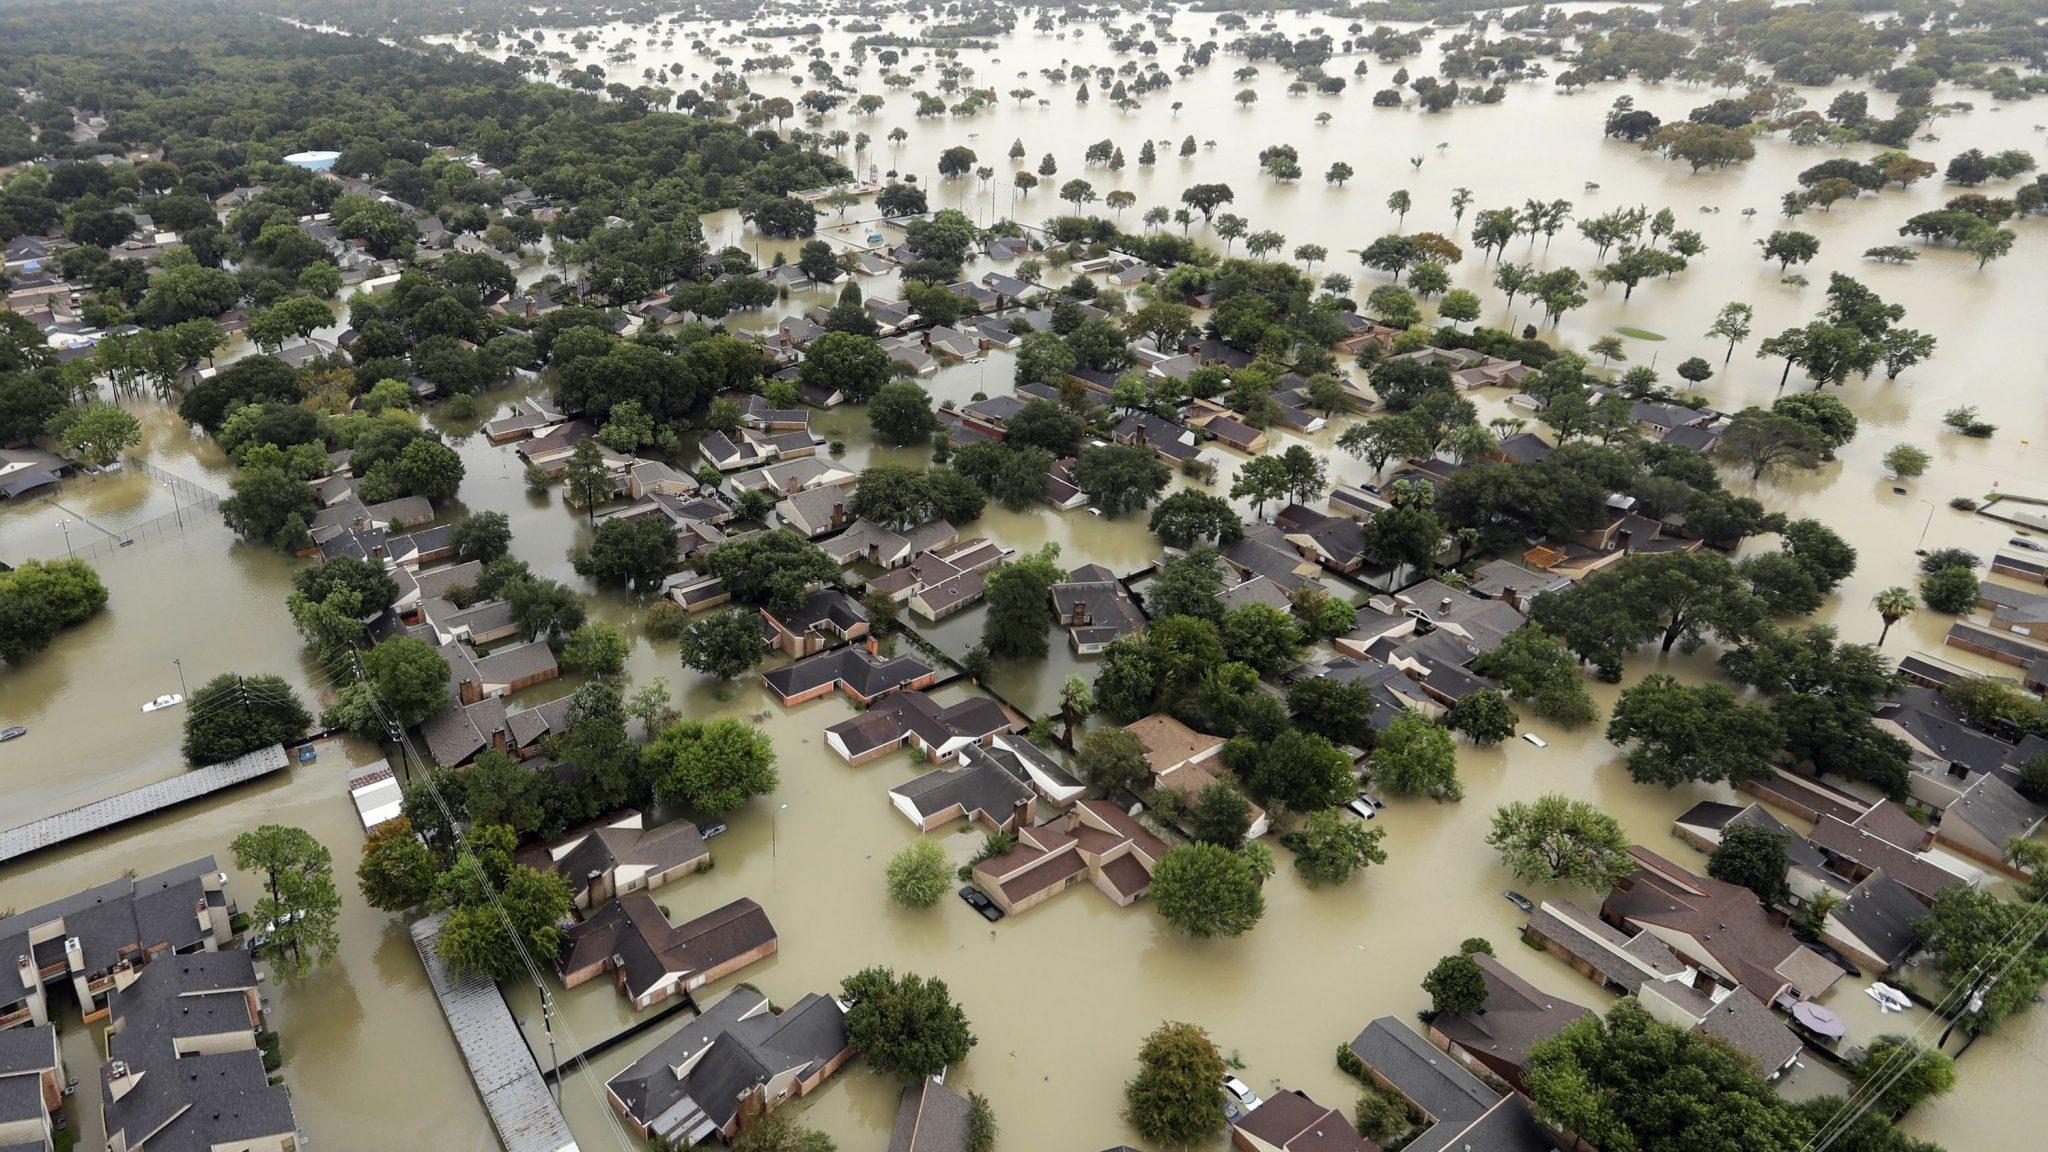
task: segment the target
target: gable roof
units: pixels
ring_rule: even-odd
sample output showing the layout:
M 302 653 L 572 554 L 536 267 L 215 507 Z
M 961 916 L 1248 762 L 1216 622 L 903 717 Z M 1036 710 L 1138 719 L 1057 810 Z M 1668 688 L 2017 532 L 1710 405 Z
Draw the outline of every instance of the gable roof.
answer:
M 1525 1064 L 1529 1048 L 1550 1037 L 1577 1018 L 1589 1014 L 1584 1007 L 1539 990 L 1490 955 L 1481 952 L 1472 957 L 1483 973 L 1487 995 L 1479 1013 L 1444 1013 L 1436 1017 L 1431 1026 L 1453 1042 L 1474 1052 L 1520 1068 Z
M 779 1014 L 770 1013 L 768 1001 L 760 993 L 741 986 L 705 1008 L 701 1015 L 679 1026 L 651 1050 L 606 1083 L 609 1091 L 635 1121 L 665 1133 L 679 1129 L 693 1107 L 720 1129 L 732 1120 L 744 1095 L 779 1073 L 795 1070 L 806 1076 L 830 1063 L 847 1049 L 844 1012 L 832 998 L 810 993 Z
M 1383 1078 L 1435 1122 L 1477 1119 L 1501 1098 L 1497 1094 L 1395 1017 L 1385 1016 L 1372 1021 L 1349 1045 L 1362 1063 Z
M 968 1118 L 971 1108 L 969 1101 L 937 1081 L 927 1078 L 902 1090 L 887 1152 L 967 1152 Z
M 1265 1143 L 1294 1152 L 1373 1152 L 1375 1145 L 1359 1136 L 1343 1113 L 1316 1102 L 1298 1090 L 1284 1090 L 1276 1093 L 1238 1122 L 1238 1130 Z

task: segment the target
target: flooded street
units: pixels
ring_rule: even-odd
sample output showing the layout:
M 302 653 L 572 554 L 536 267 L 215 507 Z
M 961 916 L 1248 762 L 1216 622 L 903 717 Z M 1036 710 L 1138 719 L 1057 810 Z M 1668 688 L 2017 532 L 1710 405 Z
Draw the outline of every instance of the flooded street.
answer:
M 2004 491 L 2048 497 L 2048 339 L 2043 222 L 2022 219 L 2017 252 L 1980 272 L 1963 252 L 1930 249 L 1908 267 L 1859 259 L 1954 192 L 1932 181 L 1799 217 L 1823 245 L 1803 289 L 1785 286 L 1753 242 L 1784 224 L 1774 207 L 1800 170 L 1841 152 L 1762 139 L 1752 163 L 1702 174 L 1600 135 L 1601 116 L 1620 94 L 1672 121 L 1718 94 L 1699 87 L 1613 84 L 1566 96 L 1544 81 L 1511 86 L 1505 103 L 1431 115 L 1370 105 L 1397 66 L 1376 61 L 1340 98 L 1285 95 L 1285 74 L 1266 63 L 1251 108 L 1234 106 L 1229 54 L 1128 112 L 1044 82 L 1041 68 L 1119 62 L 1095 26 L 1076 40 L 1020 31 L 989 53 L 963 53 L 977 87 L 1033 87 L 1050 107 L 1007 100 L 973 118 L 914 119 L 915 97 L 880 86 L 872 56 L 856 87 L 890 96 L 877 117 L 838 110 L 824 124 L 877 137 L 856 167 L 898 168 L 980 221 L 1011 212 L 1009 142 L 1022 139 L 1029 168 L 1051 150 L 1061 171 L 1014 210 L 1027 223 L 1063 210 L 1051 186 L 1075 176 L 1137 196 L 1129 221 L 1196 182 L 1228 182 L 1249 225 L 1327 247 L 1359 300 L 1384 279 L 1348 254 L 1395 227 L 1387 193 L 1413 194 L 1404 230 L 1453 232 L 1452 190 L 1470 186 L 1475 210 L 1564 197 L 1587 216 L 1625 205 L 1670 206 L 1708 245 L 1686 273 L 1642 285 L 1640 301 L 1603 288 L 1546 337 L 1577 349 L 1623 325 L 1668 337 L 1625 340 L 1629 363 L 1670 367 L 1695 354 L 1717 365 L 1701 391 L 1724 412 L 1774 398 L 1782 364 L 1755 359 L 1755 340 L 1812 318 L 1830 270 L 1853 274 L 1942 342 L 1932 362 L 1839 390 L 1863 426 L 1833 464 L 1755 485 L 1729 474 L 1731 489 L 1831 526 L 1859 549 L 1859 568 L 1820 612 L 1854 642 L 1877 638 L 1876 591 L 1917 580 L 1914 547 L 1964 546 L 1989 557 L 2012 531 L 1947 506 L 1950 497 Z M 1509 966 L 1540 987 L 1597 1011 L 1609 996 L 1556 960 L 1518 944 L 1525 917 L 1499 895 L 1511 880 L 1481 841 L 1497 805 L 1557 790 L 1599 804 L 1651 849 L 1699 870 L 1705 859 L 1669 835 L 1673 816 L 1728 789 L 1635 785 L 1597 724 L 1575 732 L 1529 722 L 1549 746 L 1460 747 L 1461 804 L 1394 798 L 1381 819 L 1389 861 L 1334 889 L 1306 889 L 1281 849 L 1262 924 L 1238 941 L 1196 941 L 1168 928 L 1146 902 L 1123 910 L 1086 885 L 993 927 L 950 896 L 934 909 L 904 912 L 887 901 L 881 869 L 916 833 L 884 796 L 916 771 L 905 755 L 851 767 L 824 747 L 821 730 L 853 714 L 842 696 L 785 710 L 751 681 L 722 699 L 637 626 L 642 604 L 583 582 L 568 562 L 589 524 L 554 492 L 529 496 L 514 453 L 473 433 L 482 420 L 440 424 L 455 440 L 468 474 L 444 521 L 470 508 L 509 515 L 515 556 L 570 586 L 633 639 L 631 686 L 666 676 L 688 716 L 751 716 L 776 742 L 783 789 L 737 813 L 711 847 L 716 868 L 657 893 L 677 921 L 746 895 L 762 903 L 782 937 L 778 956 L 737 975 L 783 1005 L 873 963 L 945 978 L 981 1041 L 947 1083 L 988 1096 L 1010 1149 L 1083 1152 L 1138 1140 L 1117 1116 L 1141 1037 L 1164 1018 L 1201 1023 L 1261 1093 L 1284 1084 L 1348 1113 L 1356 1088 L 1330 1055 L 1372 1018 L 1424 1008 L 1420 977 L 1465 937 L 1486 936 Z M 203 681 L 223 671 L 278 674 L 324 703 L 334 680 L 302 653 L 283 601 L 297 562 L 235 541 L 213 510 L 182 510 L 164 483 L 133 473 L 68 481 L 54 503 L 0 506 L 0 559 L 58 557 L 130 526 L 183 514 L 188 524 L 93 554 L 110 594 L 106 610 L 18 667 L 0 665 L 0 723 L 30 725 L 32 736 L 0 747 L 0 823 L 11 826 L 180 772 L 178 712 L 138 714 L 144 699 Z M 317 761 L 208 802 L 0 868 L 0 908 L 24 909 L 133 869 L 144 873 L 212 852 L 229 869 L 232 836 L 267 821 L 305 827 L 332 850 L 344 905 L 336 963 L 295 984 L 269 988 L 299 1122 L 317 1148 L 480 1150 L 498 1147 L 400 920 L 363 905 L 353 875 L 363 836 L 343 781 L 380 751 L 334 744 Z M 2048 1056 L 2048 1008 L 2034 1006 L 1968 1053 L 1954 1094 L 1917 1109 L 1906 1130 L 1956 1151 L 2016 1147 Z M 1063 563 L 1136 571 L 1158 553 L 1142 519 L 991 507 L 966 530 L 1022 552 L 1057 542 Z M 897 1088 L 853 1064 L 803 1106 L 804 1117 L 853 1152 L 886 1145 Z M 225 496 L 229 471 L 215 448 L 152 401 L 126 402 L 146 415 L 143 454 L 155 466 Z M 601 1085 L 667 1034 L 665 1025 L 636 1036 L 565 1079 L 562 1101 L 585 1149 L 613 1148 Z M 1939 162 L 1964 149 L 2036 146 L 2025 107 L 1996 112 L 1977 94 L 1977 111 L 1940 120 L 1916 154 Z M 1056 632 L 1047 662 L 998 665 L 991 686 L 1020 709 L 1047 712 L 1068 674 L 1094 674 Z M 626 34 L 641 44 L 618 78 L 679 61 L 688 74 L 714 70 L 686 47 L 736 30 L 686 24 L 672 49 L 651 48 L 646 29 L 602 28 L 576 64 L 597 63 Z M 563 993 L 564 1057 L 629 1025 L 632 1016 L 603 980 Z M 1941 645 L 1951 618 L 1922 610 L 1896 625 L 1884 649 L 1893 659 L 1916 652 L 1989 674 L 2011 669 Z M 848 442 L 847 466 L 928 460 L 927 450 L 877 448 L 861 408 L 815 413 L 813 431 Z M 920 380 L 940 401 L 1008 392 L 1014 358 L 1000 351 Z M 1917 1024 L 1920 1014 L 1884 1017 L 1848 979 L 1824 1001 L 1848 1020 L 1851 1044 Z M 1595 251 L 1569 226 L 1550 243 L 1515 240 L 1508 258 L 1591 269 Z M 1755 333 L 1722 371 L 1722 346 L 1700 335 L 1730 300 L 1756 306 Z M 1712 678 L 1712 648 L 1690 656 L 1637 654 L 1626 674 Z M 1509 322 L 1489 266 L 1472 251 L 1451 278 L 1482 297 L 1487 325 Z M 1879 459 L 1901 441 L 1931 453 L 1929 472 L 1896 495 Z M 971 146 L 997 179 L 936 180 L 935 157 L 949 145 Z M 1258 173 L 1257 151 L 1279 141 L 1301 149 L 1302 182 L 1279 185 Z M 979 608 L 919 631 L 956 654 L 979 639 Z M 1344 419 L 1306 441 L 1329 456 L 1333 480 L 1368 480 L 1369 467 L 1333 450 Z M 1941 414 L 1966 403 L 2001 430 L 1988 442 L 1945 432 Z M 63 1041 L 73 1073 L 89 1083 L 100 1056 L 74 1016 Z M 756 248 L 733 212 L 706 217 L 706 238 Z M 1809 1058 L 1786 1092 L 1836 1091 L 1831 1069 Z M 729 321 L 735 329 L 765 329 L 830 292 Z M 1133 164 L 1083 169 L 1082 148 L 1108 137 Z M 68 1109 L 91 1148 L 98 1108 L 83 1089 Z M 1283 15 L 1281 31 L 1342 30 L 1342 17 Z M 969 859 L 980 831 L 935 834 L 956 864 Z M 1184 38 L 1228 40 L 1191 12 L 1173 21 Z M 510 986 L 515 1016 L 538 1023 L 536 990 Z M 734 57 L 796 51 L 790 40 L 727 47 Z M 521 707 L 573 690 L 567 678 L 517 695 Z M 1501 390 L 1473 394 L 1485 417 L 1509 414 Z M 1220 496 L 1241 458 L 1214 446 Z M 1338 159 L 1359 171 L 1341 190 L 1319 178 Z M 1433 47 L 1401 64 L 1418 77 L 1437 68 Z M 819 41 L 845 63 L 852 36 L 833 31 Z M 1134 163 L 1146 137 L 1162 143 L 1156 168 Z M 797 243 L 759 240 L 761 258 L 796 254 Z M 1596 906 L 1600 893 L 1521 889 Z M 230 892 L 252 907 L 256 881 L 237 874 Z M 485 396 L 484 415 L 522 392 L 516 387 Z M 1216 147 L 1176 157 L 1189 132 Z M 1604 713 L 1621 686 L 1591 685 Z M 1513 328 L 1540 317 L 1518 297 Z M 1816 109 L 1840 89 L 1802 89 Z M 1159 63 L 1170 71 L 1181 46 L 1162 43 Z M 894 296 L 890 280 L 869 280 L 869 296 Z

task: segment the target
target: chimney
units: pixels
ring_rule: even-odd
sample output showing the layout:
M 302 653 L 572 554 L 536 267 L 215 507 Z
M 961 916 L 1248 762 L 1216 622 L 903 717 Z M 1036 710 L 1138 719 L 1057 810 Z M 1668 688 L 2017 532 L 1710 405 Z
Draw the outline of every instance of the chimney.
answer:
M 465 706 L 477 703 L 483 698 L 480 685 L 467 677 L 458 682 L 458 703 Z
M 506 751 L 509 747 L 509 740 L 505 729 L 502 725 L 495 728 L 491 735 L 491 743 L 494 748 L 501 751 Z
M 1625 552 L 1629 550 L 1632 538 L 1632 532 L 1628 529 L 1624 528 L 1617 531 L 1616 546 L 1621 550 Z
M 1517 587 L 1510 585 L 1503 588 L 1502 600 L 1519 611 L 1522 607 L 1522 600 Z
M 1070 625 L 1076 627 L 1085 625 L 1086 619 L 1085 604 L 1078 600 L 1072 606 L 1070 613 Z
M 1148 443 L 1148 438 L 1147 427 L 1143 421 L 1139 421 L 1136 425 L 1135 443 L 1142 446 Z
M 879 657 L 879 648 L 878 639 L 870 635 L 866 641 L 865 647 L 870 656 Z
M 77 936 L 66 937 L 64 944 L 64 950 L 69 970 L 75 973 L 84 971 L 84 960 L 82 952 L 82 944 Z
M 592 869 L 587 874 L 589 906 L 594 907 L 611 900 L 611 889 L 610 876 L 602 870 Z
M 845 505 L 843 501 L 834 503 L 831 514 L 830 526 L 836 529 L 844 526 L 847 520 Z
M 1438 609 L 1439 613 L 1448 613 L 1453 606 L 1453 599 L 1447 596 L 1440 599 Z

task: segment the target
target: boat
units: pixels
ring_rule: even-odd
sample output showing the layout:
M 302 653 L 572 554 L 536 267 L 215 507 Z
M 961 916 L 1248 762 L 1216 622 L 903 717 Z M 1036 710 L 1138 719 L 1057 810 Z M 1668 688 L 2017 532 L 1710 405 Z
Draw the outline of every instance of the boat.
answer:
M 159 696 L 141 706 L 142 713 L 148 713 L 182 704 L 185 700 L 182 694 L 173 693 Z
M 1904 993 L 1882 982 L 1874 982 L 1865 992 L 1878 1003 L 1882 1012 L 1903 1012 L 1911 1006 L 1911 1001 Z
M 27 734 L 29 730 L 23 726 L 11 726 L 0 730 L 0 742 L 12 740 Z

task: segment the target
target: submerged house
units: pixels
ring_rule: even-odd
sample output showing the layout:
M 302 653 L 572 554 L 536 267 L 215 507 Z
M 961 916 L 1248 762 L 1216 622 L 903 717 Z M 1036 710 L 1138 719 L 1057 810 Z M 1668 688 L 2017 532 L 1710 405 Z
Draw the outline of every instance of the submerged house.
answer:
M 614 898 L 564 934 L 557 966 L 565 987 L 571 988 L 601 975 L 611 974 L 616 990 L 640 1011 L 673 995 L 683 994 L 748 966 L 777 952 L 779 937 L 760 905 L 746 897 L 680 925 L 671 925 L 645 890 Z
M 843 1008 L 829 996 L 808 994 L 778 1013 L 759 991 L 737 987 L 671 1033 L 645 1055 L 606 1082 L 607 1097 L 614 1110 L 643 1138 L 671 1140 L 682 1146 L 700 1146 L 715 1136 L 731 1141 L 747 1124 L 793 1098 L 806 1097 L 852 1057 Z
M 1105 801 L 1080 801 L 1057 823 L 1019 828 L 1017 847 L 973 865 L 973 883 L 1007 914 L 1021 912 L 1084 880 L 1093 884 L 1119 906 L 1128 906 L 1149 890 L 1153 868 L 1168 846 L 1128 815 Z

